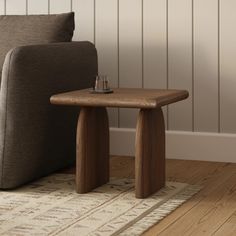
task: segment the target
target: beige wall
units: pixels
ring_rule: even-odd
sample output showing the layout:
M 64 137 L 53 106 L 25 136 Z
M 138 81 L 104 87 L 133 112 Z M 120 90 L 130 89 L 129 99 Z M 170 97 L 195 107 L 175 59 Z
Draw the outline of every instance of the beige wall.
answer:
M 190 93 L 189 99 L 185 101 L 168 107 L 165 111 L 165 116 L 168 129 L 175 130 L 213 132 L 236 133 L 236 33 L 235 29 L 236 21 L 236 0 L 231 0 L 49 0 L 0 0 L 0 14 L 34 14 L 66 12 L 72 10 L 76 12 L 76 29 L 74 40 L 89 40 L 95 42 L 99 55 L 99 72 L 110 75 L 112 86 L 129 87 L 160 88 L 178 88 L 187 89 Z M 127 127 L 135 127 L 136 110 L 120 110 L 112 109 L 110 113 L 110 121 L 112 126 Z

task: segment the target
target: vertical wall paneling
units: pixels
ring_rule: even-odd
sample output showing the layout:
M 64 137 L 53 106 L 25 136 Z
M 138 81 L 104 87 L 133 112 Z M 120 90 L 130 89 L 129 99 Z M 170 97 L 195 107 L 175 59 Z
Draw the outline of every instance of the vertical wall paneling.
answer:
M 166 0 L 145 0 L 143 7 L 143 30 L 144 62 L 144 88 L 166 88 L 167 83 L 166 78 L 167 74 L 166 67 L 166 48 L 167 44 L 166 31 Z
M 186 89 L 190 92 L 190 96 L 187 100 L 169 106 L 167 114 L 169 130 L 175 130 L 236 133 L 236 53 L 236 34 L 234 28 L 236 20 L 236 0 L 230 0 L 104 0 L 0 0 L 0 14 L 16 15 L 57 13 L 75 11 L 75 31 L 73 40 L 87 40 L 95 43 L 98 51 L 99 63 L 99 73 L 110 75 L 110 85 L 123 87 L 166 88 Z M 133 109 L 113 109 L 109 111 L 111 126 L 135 128 L 137 112 Z
M 4 15 L 5 13 L 5 0 L 0 0 L 0 15 Z
M 95 4 L 94 6 L 95 0 L 73 0 L 72 3 L 72 9 L 75 13 L 75 22 L 76 26 L 74 34 L 74 39 L 72 40 L 80 40 L 80 41 L 84 40 L 94 42 L 94 20 Z
M 6 14 L 11 15 L 25 15 L 26 13 L 26 0 L 6 0 Z
M 220 57 L 220 110 L 221 132 L 228 133 L 236 133 L 236 44 L 235 46 L 236 38 L 236 33 L 235 29 L 236 15 L 235 13 L 236 9 L 236 0 L 229 0 L 225 1 L 220 1 Z
M 182 89 L 187 89 L 190 93 L 190 97 L 186 100 L 169 106 L 169 119 L 168 121 L 169 125 L 169 129 L 174 130 L 182 130 L 191 131 L 193 127 L 192 126 L 192 1 L 188 0 L 169 0 L 168 3 L 168 67 L 168 80 L 169 88 Z
M 194 10 L 194 130 L 199 131 L 218 132 L 218 0 L 198 0 L 194 2 L 193 8 Z
M 28 0 L 28 14 L 47 14 L 49 10 L 48 7 L 48 1 L 50 0 Z
M 70 12 L 71 10 L 71 1 L 69 0 L 49 0 L 50 2 L 50 8 L 49 10 L 50 14 L 62 13 L 66 12 Z
M 119 83 L 120 87 L 132 87 L 137 88 L 142 87 L 142 30 L 142 0 L 120 0 L 119 3 L 119 60 Z M 137 112 L 132 109 L 120 109 L 120 127 L 135 127 L 136 121 Z
M 117 15 L 118 11 L 117 6 L 117 0 L 100 0 L 96 2 L 96 27 L 95 25 L 96 33 L 95 37 L 96 39 L 96 46 L 98 53 L 99 70 L 99 74 L 106 74 L 109 76 L 109 80 L 110 86 L 114 87 L 118 87 L 118 38 L 117 40 L 118 34 L 118 26 L 117 21 L 118 17 Z M 109 116 L 110 126 L 114 127 L 118 126 L 118 109 L 109 109 Z
M 167 88 L 167 0 L 145 0 L 143 3 L 143 60 L 144 88 L 158 88 L 163 89 Z M 166 119 L 166 108 L 164 108 L 165 121 Z

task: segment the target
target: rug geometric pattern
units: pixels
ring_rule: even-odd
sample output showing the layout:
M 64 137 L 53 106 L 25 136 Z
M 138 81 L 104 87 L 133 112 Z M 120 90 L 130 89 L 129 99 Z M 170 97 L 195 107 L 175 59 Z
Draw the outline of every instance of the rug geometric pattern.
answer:
M 77 194 L 75 191 L 75 176 L 70 174 L 54 174 L 16 190 L 8 191 L 0 191 L 0 235 L 37 236 L 51 235 L 76 236 L 94 235 L 98 236 L 119 235 L 139 235 L 166 216 L 201 189 L 200 187 L 176 182 L 167 182 L 165 188 L 145 199 L 136 199 L 134 193 L 134 179 L 113 179 L 107 184 L 102 186 L 87 194 Z

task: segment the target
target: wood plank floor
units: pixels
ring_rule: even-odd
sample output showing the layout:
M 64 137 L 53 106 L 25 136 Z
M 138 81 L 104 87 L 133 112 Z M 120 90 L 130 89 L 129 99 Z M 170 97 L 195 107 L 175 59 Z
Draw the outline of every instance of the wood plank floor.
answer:
M 209 236 L 213 235 L 218 236 L 236 236 L 236 164 L 196 161 L 174 160 L 167 160 L 166 171 L 168 181 L 175 181 L 193 184 L 197 184 L 203 186 L 202 190 L 160 222 L 144 233 L 144 236 L 153 236 L 157 235 L 164 236 Z M 134 158 L 130 157 L 112 157 L 110 162 L 111 174 L 110 172 L 111 177 L 123 177 L 134 178 Z M 69 172 L 74 172 L 74 170 L 69 170 Z
M 167 179 L 170 181 L 177 181 L 204 186 L 202 190 L 188 201 L 156 225 L 147 231 L 143 236 L 151 236 L 155 235 L 168 236 L 183 236 L 187 235 L 206 236 L 214 235 L 221 236 L 236 236 L 236 164 L 195 161 L 173 160 L 167 160 Z M 129 177 L 134 178 L 134 158 L 128 157 L 111 157 L 111 176 L 116 177 Z

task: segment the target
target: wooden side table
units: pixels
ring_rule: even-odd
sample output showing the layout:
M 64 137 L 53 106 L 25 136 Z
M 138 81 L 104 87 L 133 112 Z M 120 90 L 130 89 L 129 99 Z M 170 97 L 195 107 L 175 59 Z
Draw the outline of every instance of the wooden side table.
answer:
M 135 189 L 137 198 L 144 198 L 157 191 L 165 185 L 165 127 L 162 109 L 162 106 L 188 98 L 188 92 L 184 90 L 168 90 L 146 89 L 123 89 L 114 89 L 114 93 L 110 94 L 91 94 L 88 89 L 69 92 L 52 96 L 50 100 L 52 104 L 63 105 L 70 105 L 81 106 L 77 129 L 77 150 L 76 173 L 76 191 L 79 193 L 85 193 L 109 181 L 109 132 L 108 117 L 106 107 L 140 108 L 137 122 L 136 139 L 135 147 L 136 151 L 135 156 Z

